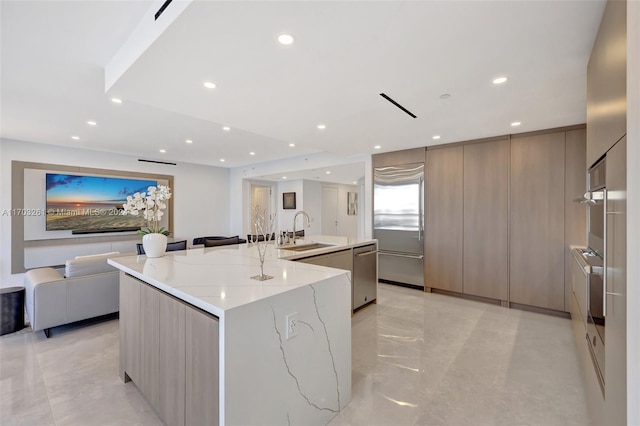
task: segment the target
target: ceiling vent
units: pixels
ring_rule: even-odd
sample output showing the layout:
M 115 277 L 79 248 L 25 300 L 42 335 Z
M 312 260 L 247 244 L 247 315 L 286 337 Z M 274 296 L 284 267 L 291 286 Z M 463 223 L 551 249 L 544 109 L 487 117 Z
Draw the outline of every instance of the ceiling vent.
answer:
M 169 5 L 173 0 L 166 0 L 162 5 L 159 10 L 155 13 L 155 19 L 153 20 L 157 20 Z
M 173 166 L 177 165 L 177 163 L 171 162 L 162 161 L 143 159 L 138 159 L 139 162 L 143 162 L 160 164 L 169 165 L 173 165 Z
M 411 112 L 400 104 L 384 93 L 380 93 L 380 97 L 381 96 L 388 101 L 407 114 L 413 118 L 416 118 L 416 115 Z

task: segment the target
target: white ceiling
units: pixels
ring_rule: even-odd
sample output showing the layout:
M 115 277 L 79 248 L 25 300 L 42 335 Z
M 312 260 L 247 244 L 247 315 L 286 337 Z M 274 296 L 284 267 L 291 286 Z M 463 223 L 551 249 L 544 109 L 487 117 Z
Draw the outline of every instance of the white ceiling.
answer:
M 158 1 L 1 1 L 1 135 L 5 138 L 131 154 L 145 158 L 233 167 L 319 152 L 350 156 L 433 144 L 432 135 L 441 134 L 441 143 L 583 123 L 586 119 L 586 67 L 605 1 L 523 1 L 251 2 L 193 1 L 105 94 L 104 68 L 123 45 L 150 7 L 158 8 Z M 378 96 L 384 91 L 418 116 L 415 120 Z M 295 43 L 287 48 L 278 44 L 275 37 L 284 32 L 294 35 Z M 501 74 L 510 77 L 506 85 L 494 86 L 490 81 Z M 204 89 L 203 81 L 215 81 L 217 89 Z M 124 100 L 120 106 L 109 101 L 113 95 Z M 523 122 L 516 131 L 509 126 L 512 121 Z M 326 131 L 317 130 L 317 123 L 326 123 Z M 97 127 L 87 126 L 87 120 L 96 120 Z M 452 95 L 448 100 L 439 99 L 444 92 Z

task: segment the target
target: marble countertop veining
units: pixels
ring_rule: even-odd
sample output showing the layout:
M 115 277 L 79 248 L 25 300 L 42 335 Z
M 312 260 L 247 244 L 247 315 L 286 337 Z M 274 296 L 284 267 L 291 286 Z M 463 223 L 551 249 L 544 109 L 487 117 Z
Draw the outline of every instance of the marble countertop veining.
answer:
M 224 317 L 225 311 L 250 303 L 347 273 L 343 270 L 318 266 L 305 263 L 290 261 L 297 259 L 374 243 L 376 240 L 326 236 L 307 236 L 301 243 L 319 242 L 333 245 L 299 252 L 277 248 L 273 243 L 269 243 L 264 265 L 264 273 L 275 278 L 265 281 L 259 281 L 249 278 L 260 273 L 257 247 L 251 244 L 243 244 L 170 252 L 159 258 L 150 258 L 134 255 L 108 259 L 109 264 L 170 294 L 220 318 Z

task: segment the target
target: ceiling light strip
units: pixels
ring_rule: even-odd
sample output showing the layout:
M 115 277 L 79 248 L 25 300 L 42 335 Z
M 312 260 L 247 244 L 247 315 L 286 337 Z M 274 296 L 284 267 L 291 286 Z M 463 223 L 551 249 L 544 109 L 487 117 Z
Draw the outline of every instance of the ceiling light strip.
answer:
M 380 97 L 381 96 L 387 100 L 413 118 L 417 118 L 416 115 L 411 112 L 394 100 L 384 93 L 380 93 Z
M 139 162 L 155 163 L 159 164 L 172 165 L 174 166 L 178 164 L 177 163 L 171 162 L 160 161 L 154 160 L 142 159 L 138 159 Z

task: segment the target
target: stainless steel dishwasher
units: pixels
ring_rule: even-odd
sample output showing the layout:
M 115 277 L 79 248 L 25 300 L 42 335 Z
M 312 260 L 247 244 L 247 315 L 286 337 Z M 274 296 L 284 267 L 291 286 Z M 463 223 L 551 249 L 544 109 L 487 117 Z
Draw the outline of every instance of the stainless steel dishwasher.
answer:
M 366 304 L 376 300 L 377 296 L 377 248 L 375 244 L 371 244 L 366 246 L 358 247 L 353 249 L 353 284 L 352 307 L 354 310 Z

